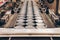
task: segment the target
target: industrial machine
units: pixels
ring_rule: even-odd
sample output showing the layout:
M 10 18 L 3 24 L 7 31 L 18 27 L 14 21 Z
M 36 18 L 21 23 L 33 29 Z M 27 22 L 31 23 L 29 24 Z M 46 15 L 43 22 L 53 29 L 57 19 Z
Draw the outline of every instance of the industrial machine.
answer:
M 0 7 L 0 28 L 1 26 L 0 31 L 0 40 L 60 40 L 60 16 L 59 18 L 60 14 L 59 16 L 60 10 L 59 12 L 60 8 L 60 5 L 58 7 L 58 4 L 60 1 L 60 0 L 59 1 L 59 2 L 58 1 L 58 0 L 10 0 L 8 1 L 3 5 Z M 59 27 L 56 26 L 59 25 Z
M 47 14 L 55 25 L 56 26 L 60 25 L 60 17 L 58 12 L 58 8 L 59 2 L 58 1 L 60 0 L 55 1 L 57 0 L 53 1 L 55 0 L 39 0 L 40 2 L 39 3 L 40 7 L 39 8 L 41 12 L 42 13 L 46 13 L 46 16 Z M 54 4 L 55 4 L 55 5 L 54 6 Z
M 18 1 L 18 0 L 16 2 L 12 1 L 11 2 L 7 1 L 5 4 L 0 6 L 0 26 L 1 26 L 7 23 L 12 15 L 15 13 L 19 13 L 20 11 L 20 3 L 23 3 L 19 1 L 21 0 Z

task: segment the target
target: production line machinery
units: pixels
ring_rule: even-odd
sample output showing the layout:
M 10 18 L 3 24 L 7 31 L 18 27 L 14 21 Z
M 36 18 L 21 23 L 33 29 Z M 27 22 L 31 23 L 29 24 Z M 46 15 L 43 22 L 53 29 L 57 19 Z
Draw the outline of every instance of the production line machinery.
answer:
M 47 25 L 44 22 L 43 18 L 42 19 L 41 12 L 39 11 L 39 8 L 36 6 L 36 3 L 34 1 L 28 1 L 27 0 L 23 2 L 20 2 L 20 3 L 16 3 L 15 7 L 13 8 L 14 5 L 11 4 L 14 4 L 14 3 L 10 3 L 6 5 L 11 5 L 11 8 L 12 10 L 8 10 L 2 18 L 0 18 L 1 19 L 0 22 L 2 26 L 4 26 L 5 27 L 5 23 L 7 25 L 9 24 L 9 26 L 7 26 L 9 28 L 9 27 L 13 27 L 13 28 L 27 28 L 27 29 L 32 29 L 32 28 L 47 28 Z M 11 16 L 15 14 L 15 17 L 12 18 L 12 21 L 10 23 L 9 20 L 10 20 Z M 17 14 L 17 18 L 15 18 Z M 13 26 L 12 24 L 14 24 L 15 26 Z M 7 8 L 9 8 L 9 6 Z M 15 20 L 15 22 L 13 22 Z M 15 22 L 17 22 L 15 23 Z M 19 5 L 20 4 L 20 5 Z M 5 8 L 6 8 L 6 7 Z M 13 9 L 12 8 L 13 8 Z M 21 9 L 21 10 L 20 10 Z M 14 18 L 15 18 L 15 19 Z M 13 22 L 13 23 L 12 23 Z M 12 25 L 12 26 L 11 25 Z
M 38 28 L 36 29 L 43 28 L 47 28 L 47 26 L 44 22 L 43 18 L 41 16 L 38 8 L 35 3 L 36 2 L 30 1 L 25 1 L 20 13 L 19 14 L 16 21 L 16 25 L 15 28 L 24 28 L 31 29 Z
M 6 24 L 9 25 L 9 26 L 7 26 L 6 28 L 0 28 L 0 38 L 1 40 L 60 40 L 60 28 L 48 28 L 48 26 L 50 26 L 51 27 L 51 23 L 49 23 L 48 21 L 46 21 L 47 19 L 44 13 L 41 13 L 41 11 L 39 9 L 36 2 L 34 0 L 25 0 L 22 5 L 22 6 L 19 6 L 19 9 L 21 7 L 21 10 L 19 12 L 16 11 L 18 8 L 16 8 L 14 10 L 15 11 L 15 14 L 13 14 L 14 16 L 13 17 L 11 16 L 12 17 L 11 19 L 13 19 Z M 14 24 L 14 26 L 10 26 Z M 43 9 L 42 10 L 44 10 L 45 13 L 45 10 Z M 49 25 L 46 25 L 49 24 Z M 10 28 L 10 27 L 12 27 Z M 44 15 L 43 15 L 44 14 Z M 48 22 L 48 23 L 47 22 Z M 5 26 L 5 25 L 4 25 Z
M 55 6 L 53 4 L 54 3 L 54 0 L 46 0 L 46 1 L 45 0 L 38 0 L 39 2 L 36 2 L 38 4 L 39 10 L 41 11 L 41 13 L 43 13 L 49 16 L 48 17 L 51 19 L 52 23 L 55 25 L 55 27 L 59 27 L 60 26 L 60 16 L 59 16 L 59 13 L 54 13 L 57 12 L 55 10 L 57 10 L 57 9 L 52 8 L 49 6 L 48 5 L 52 5 Z M 56 3 L 57 4 L 57 3 Z M 57 6 L 57 5 L 56 6 Z
M 0 26 L 4 26 L 6 23 L 7 25 L 7 23 L 10 19 L 12 15 L 19 13 L 21 8 L 20 8 L 23 3 L 23 2 L 20 1 L 18 2 L 13 3 L 15 2 L 6 2 L 6 4 L 1 7 L 0 8 Z

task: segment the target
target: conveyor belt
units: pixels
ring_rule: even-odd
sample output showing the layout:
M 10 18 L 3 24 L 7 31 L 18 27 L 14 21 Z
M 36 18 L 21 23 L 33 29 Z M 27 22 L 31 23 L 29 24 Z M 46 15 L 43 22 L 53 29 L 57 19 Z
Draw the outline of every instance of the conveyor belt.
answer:
M 42 28 L 46 28 L 46 26 L 40 14 L 38 7 L 37 7 L 35 2 L 31 1 L 25 1 L 20 13 L 18 16 L 16 26 L 15 28 L 18 28 L 25 29 L 23 28 L 28 29 L 35 29 L 38 28 L 36 29 Z

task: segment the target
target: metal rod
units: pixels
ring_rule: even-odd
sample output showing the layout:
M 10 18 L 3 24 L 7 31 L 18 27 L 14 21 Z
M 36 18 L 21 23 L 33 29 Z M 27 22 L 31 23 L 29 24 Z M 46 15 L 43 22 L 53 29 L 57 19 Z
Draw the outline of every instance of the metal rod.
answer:
M 8 40 L 11 40 L 11 38 L 10 36 Z
M 50 40 L 53 40 L 52 36 L 51 38 L 50 36 Z

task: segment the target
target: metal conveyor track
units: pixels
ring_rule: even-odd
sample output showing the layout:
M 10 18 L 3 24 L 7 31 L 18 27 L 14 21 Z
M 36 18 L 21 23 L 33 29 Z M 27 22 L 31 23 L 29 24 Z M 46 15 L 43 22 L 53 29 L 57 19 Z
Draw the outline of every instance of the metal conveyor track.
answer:
M 35 29 L 46 28 L 46 26 L 40 14 L 38 7 L 37 7 L 35 2 L 33 1 L 25 1 L 20 13 L 18 16 L 16 26 L 15 28 L 26 29 Z

